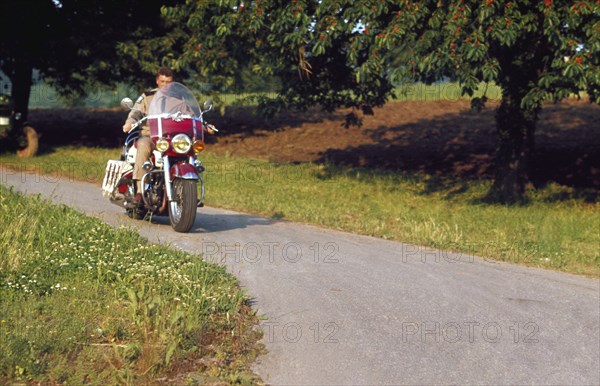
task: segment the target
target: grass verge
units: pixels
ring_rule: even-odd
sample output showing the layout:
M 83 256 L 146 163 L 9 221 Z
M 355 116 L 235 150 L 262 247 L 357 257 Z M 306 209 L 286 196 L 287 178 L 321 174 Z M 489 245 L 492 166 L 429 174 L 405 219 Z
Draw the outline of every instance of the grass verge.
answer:
M 529 193 L 529 203 L 517 206 L 493 205 L 482 201 L 489 188 L 489 181 L 448 182 L 428 175 L 401 174 L 374 170 L 353 169 L 313 164 L 274 164 L 266 161 L 215 155 L 208 152 L 201 157 L 206 167 L 206 203 L 213 206 L 249 212 L 281 219 L 308 223 L 425 246 L 455 251 L 498 260 L 596 277 L 600 277 L 600 213 L 596 194 L 553 184 Z M 55 152 L 28 161 L 5 155 L 0 161 L 13 168 L 14 172 L 30 178 L 55 178 L 51 176 L 35 177 L 33 173 L 58 173 L 68 177 L 100 183 L 107 158 L 117 158 L 119 150 L 60 148 Z M 71 161 L 67 167 L 60 161 L 64 159 Z
M 50 384 L 99 384 L 230 383 L 253 384 L 259 381 L 249 370 L 249 364 L 262 350 L 258 344 L 257 319 L 247 304 L 247 299 L 234 278 L 221 267 L 205 263 L 198 257 L 157 245 L 149 245 L 132 230 L 111 228 L 97 219 L 85 216 L 65 206 L 56 206 L 38 197 L 26 197 L 0 186 L 0 384 L 20 382 Z

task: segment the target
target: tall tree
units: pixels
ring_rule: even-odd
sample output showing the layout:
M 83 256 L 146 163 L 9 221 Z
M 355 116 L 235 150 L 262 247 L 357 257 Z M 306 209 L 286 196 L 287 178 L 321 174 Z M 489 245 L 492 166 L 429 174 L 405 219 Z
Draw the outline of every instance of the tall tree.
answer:
M 174 3 L 157 0 L 126 0 L 120 1 L 84 0 L 4 0 L 0 6 L 0 68 L 11 79 L 13 102 L 22 122 L 27 119 L 33 68 L 39 70 L 42 77 L 56 88 L 63 95 L 84 95 L 87 88 L 97 83 L 112 84 L 118 81 L 139 79 L 139 75 L 142 70 L 137 63 L 123 61 L 117 48 L 119 42 L 139 39 L 164 33 L 160 9 L 162 5 Z
M 534 134 L 539 112 L 544 101 L 559 101 L 573 93 L 588 92 L 592 102 L 600 102 L 600 1 L 503 1 L 497 0 L 444 2 L 432 1 L 405 2 L 401 5 L 387 7 L 372 17 L 372 26 L 376 37 L 373 49 L 400 56 L 401 65 L 391 70 L 393 78 L 402 79 L 408 76 L 431 81 L 445 74 L 452 74 L 460 80 L 463 92 L 471 97 L 480 82 L 495 82 L 502 88 L 502 99 L 496 114 L 497 134 L 497 146 L 495 176 L 491 197 L 500 202 L 514 202 L 522 197 L 528 177 L 528 169 L 534 146 Z M 473 105 L 480 108 L 485 102 L 485 98 L 473 98 Z
M 535 128 L 539 111 L 546 100 L 559 101 L 571 94 L 586 90 L 594 102 L 599 102 L 600 2 L 593 0 L 572 1 L 428 0 L 417 1 L 379 0 L 354 1 L 350 0 L 219 0 L 189 1 L 161 9 L 172 31 L 163 38 L 146 42 L 148 47 L 171 51 L 173 67 L 190 69 L 203 79 L 222 84 L 232 84 L 239 69 L 250 65 L 257 74 L 276 74 L 282 81 L 282 92 L 275 99 L 263 98 L 260 104 L 263 110 L 274 112 L 286 107 L 304 108 L 317 104 L 329 110 L 344 106 L 372 113 L 372 107 L 382 105 L 392 94 L 394 82 L 419 79 L 430 83 L 449 75 L 459 80 L 464 94 L 471 96 L 480 82 L 494 82 L 501 86 L 504 95 L 496 115 L 498 142 L 495 181 L 490 195 L 499 201 L 512 202 L 521 199 L 526 184 L 529 159 L 533 150 Z M 132 50 L 132 58 L 145 63 L 157 54 Z M 473 105 L 480 108 L 485 102 L 484 98 L 473 98 Z M 356 114 L 350 114 L 347 119 L 355 122 Z
M 346 1 L 337 5 L 330 1 L 290 1 L 258 0 L 254 1 L 210 0 L 202 2 L 188 1 L 183 4 L 163 8 L 163 14 L 171 29 L 170 33 L 162 38 L 149 40 L 146 44 L 155 47 L 157 51 L 144 53 L 128 49 L 133 60 L 147 63 L 160 52 L 162 56 L 171 55 L 172 59 L 168 64 L 177 69 L 187 69 L 201 82 L 208 82 L 216 88 L 234 85 L 241 69 L 250 66 L 257 76 L 275 76 L 281 81 L 280 92 L 277 97 L 259 97 L 259 107 L 266 113 L 274 113 L 285 108 L 305 109 L 316 104 L 330 111 L 341 106 L 372 113 L 372 107 L 383 105 L 393 89 L 382 67 L 363 73 L 357 79 L 357 69 L 366 62 L 372 40 L 360 27 L 361 2 Z M 349 114 L 348 121 L 356 122 L 356 114 Z

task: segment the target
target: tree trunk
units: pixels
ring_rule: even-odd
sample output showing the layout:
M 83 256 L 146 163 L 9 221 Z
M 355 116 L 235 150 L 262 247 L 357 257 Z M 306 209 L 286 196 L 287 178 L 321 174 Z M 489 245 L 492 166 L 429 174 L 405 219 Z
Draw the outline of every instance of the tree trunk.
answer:
M 506 91 L 502 98 L 501 104 L 496 113 L 497 133 L 497 141 L 495 175 L 494 183 L 488 196 L 493 202 L 508 203 L 515 203 L 523 200 L 525 187 L 529 180 L 529 169 L 534 148 L 534 133 L 539 109 L 526 110 L 521 107 L 521 98 L 513 96 Z
M 32 83 L 32 75 L 33 71 L 31 61 L 25 58 L 15 60 L 15 66 L 14 73 L 11 79 L 12 83 L 12 97 L 16 116 L 18 117 L 13 128 L 13 132 L 20 132 L 24 124 L 27 120 L 28 114 L 28 107 Z
M 39 147 L 39 137 L 35 129 L 30 126 L 26 125 L 28 116 L 28 107 L 31 90 L 33 69 L 31 61 L 26 58 L 19 58 L 15 60 L 15 67 L 12 79 L 12 95 L 14 106 L 14 117 L 9 135 L 12 142 L 18 150 L 16 154 L 20 157 L 32 157 L 36 155 Z

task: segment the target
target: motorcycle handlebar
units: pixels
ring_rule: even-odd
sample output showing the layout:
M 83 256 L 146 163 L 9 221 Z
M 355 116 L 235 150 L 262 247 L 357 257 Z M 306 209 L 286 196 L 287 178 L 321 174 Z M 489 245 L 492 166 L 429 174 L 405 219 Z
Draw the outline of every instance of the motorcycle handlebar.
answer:
M 147 119 L 147 117 L 143 117 L 143 118 L 139 120 L 131 125 L 131 128 L 129 132 L 130 132 L 136 129 L 140 126 L 141 126 L 142 122 Z

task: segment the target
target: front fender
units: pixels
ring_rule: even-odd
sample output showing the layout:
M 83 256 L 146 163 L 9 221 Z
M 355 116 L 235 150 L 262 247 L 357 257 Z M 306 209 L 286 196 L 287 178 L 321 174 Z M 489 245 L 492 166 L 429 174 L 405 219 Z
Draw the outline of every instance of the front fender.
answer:
M 171 183 L 174 179 L 178 178 L 192 180 L 198 180 L 199 178 L 196 168 L 192 165 L 187 163 L 178 163 L 170 167 L 170 179 Z

